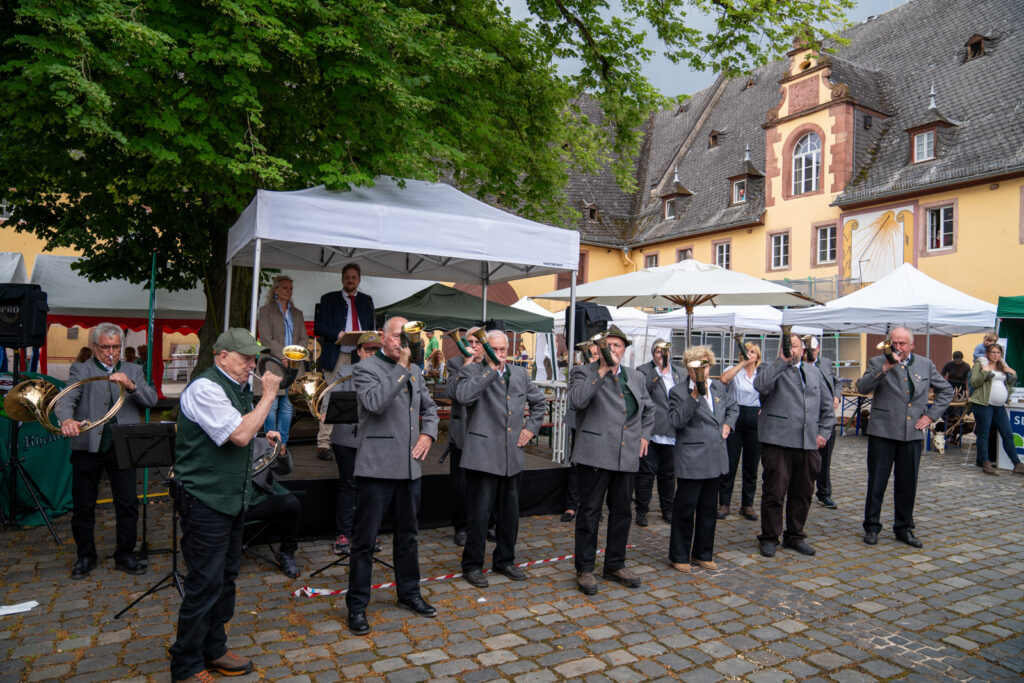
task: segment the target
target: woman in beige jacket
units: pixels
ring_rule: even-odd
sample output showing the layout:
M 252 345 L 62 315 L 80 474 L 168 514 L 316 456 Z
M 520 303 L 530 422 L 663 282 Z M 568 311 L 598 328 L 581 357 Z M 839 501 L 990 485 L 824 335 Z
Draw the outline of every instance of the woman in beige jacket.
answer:
M 274 277 L 267 303 L 259 309 L 258 315 L 257 330 L 261 343 L 268 347 L 272 355 L 287 366 L 297 361 L 290 361 L 283 356 L 283 347 L 291 345 L 307 346 L 308 338 L 302 311 L 292 305 L 293 281 L 289 276 L 283 274 Z M 264 431 L 277 430 L 281 435 L 282 443 L 287 443 L 293 411 L 286 389 L 280 389 L 276 400 L 269 413 L 264 424 Z

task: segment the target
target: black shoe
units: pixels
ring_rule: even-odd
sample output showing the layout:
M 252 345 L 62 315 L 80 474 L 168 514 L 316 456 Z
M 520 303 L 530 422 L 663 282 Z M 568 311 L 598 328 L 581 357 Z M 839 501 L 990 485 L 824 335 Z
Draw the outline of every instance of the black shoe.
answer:
M 485 574 L 479 569 L 474 569 L 463 573 L 463 577 L 466 582 L 475 587 L 482 588 L 486 588 L 489 586 L 489 582 Z
M 803 539 L 798 539 L 794 540 L 783 540 L 783 547 L 794 550 L 802 555 L 812 556 L 816 554 L 816 550 Z
M 293 553 L 275 552 L 275 558 L 279 565 L 281 570 L 288 578 L 295 579 L 300 575 L 300 571 L 295 561 L 294 555 Z
M 663 520 L 667 523 L 671 524 L 672 520 L 672 516 L 671 512 L 663 512 L 661 516 Z
M 436 617 L 437 613 L 437 609 L 425 601 L 421 596 L 418 595 L 408 600 L 398 600 L 399 605 L 408 609 L 418 615 L 430 618 Z
M 89 557 L 79 557 L 74 564 L 71 573 L 71 578 L 76 580 L 85 578 L 96 566 L 96 559 Z
M 837 504 L 832 500 L 830 496 L 819 496 L 818 499 L 821 504 L 825 507 L 829 509 L 837 509 Z
M 487 532 L 487 536 L 486 537 L 488 541 L 496 542 L 497 540 L 496 527 L 490 527 Z
M 134 555 L 129 555 L 119 560 L 115 560 L 115 567 L 120 570 L 131 575 L 140 575 L 146 573 L 146 566 L 141 563 Z
M 355 635 L 365 635 L 369 633 L 371 629 L 366 618 L 365 612 L 349 612 L 347 619 L 347 624 L 350 631 Z
M 527 573 L 522 569 L 515 565 L 511 564 L 500 567 L 495 567 L 494 571 L 503 575 L 514 581 L 525 581 L 528 577 Z
M 870 545 L 877 545 L 878 541 L 878 532 L 874 531 L 866 531 L 863 538 L 863 543 Z
M 382 551 L 382 545 L 378 537 L 374 539 L 373 549 L 373 553 L 378 553 Z
M 914 535 L 913 531 L 909 530 L 904 533 L 896 534 L 896 539 L 912 547 L 917 548 L 923 547 L 923 543 Z
M 454 541 L 455 545 L 461 547 L 465 546 L 467 538 L 467 533 L 463 530 L 459 530 L 454 533 Z
M 333 459 L 333 456 L 331 450 L 327 448 L 317 448 L 317 458 L 324 461 L 328 461 Z
M 777 543 L 772 541 L 759 541 L 759 551 L 762 556 L 771 558 L 775 556 Z
M 636 525 L 640 527 L 648 527 L 648 522 L 646 513 L 641 512 L 637 512 L 635 520 Z
M 574 520 L 576 515 L 576 511 L 566 511 L 561 514 L 560 521 L 563 522 L 570 522 Z

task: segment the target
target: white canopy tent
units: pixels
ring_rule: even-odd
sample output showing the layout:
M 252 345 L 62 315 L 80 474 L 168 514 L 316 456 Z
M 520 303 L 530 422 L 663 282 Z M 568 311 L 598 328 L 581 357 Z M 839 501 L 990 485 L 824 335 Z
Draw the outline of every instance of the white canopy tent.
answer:
M 19 252 L 0 252 L 0 282 L 5 283 L 23 284 L 29 282 L 27 271 L 24 262 L 23 255 Z
M 536 367 L 536 381 L 542 381 L 552 380 L 558 375 L 557 354 L 553 331 L 552 333 L 535 334 L 534 360 Z M 511 306 L 514 308 L 553 319 L 556 315 L 532 301 L 527 297 L 522 297 Z M 550 364 L 551 376 L 549 376 L 548 368 L 544 362 L 546 358 Z
M 894 326 L 903 325 L 915 333 L 951 335 L 982 332 L 994 328 L 996 313 L 995 305 L 968 295 L 926 275 L 910 264 L 904 264 L 876 282 L 850 294 L 820 306 L 799 310 L 786 310 L 782 320 L 787 324 L 811 324 L 827 330 L 885 334 Z
M 311 270 L 339 272 L 347 262 L 356 261 L 365 275 L 477 283 L 484 285 L 482 318 L 486 319 L 486 290 L 487 284 L 577 269 L 579 256 L 579 233 L 525 220 L 466 195 L 449 185 L 412 180 L 399 181 L 378 176 L 373 187 L 336 192 L 320 187 L 290 192 L 260 191 L 229 231 L 227 257 L 229 268 L 234 263 L 288 270 Z M 250 329 L 256 327 L 254 306 Z
M 708 332 L 751 334 L 762 333 L 781 333 L 783 314 L 781 310 L 765 305 L 751 305 L 747 306 L 703 306 L 695 309 L 692 317 L 693 329 Z M 649 323 L 653 326 L 685 329 L 687 320 L 686 312 L 681 309 L 674 311 L 649 316 Z M 820 335 L 822 331 L 821 327 L 805 326 L 793 327 L 793 333 Z
M 660 338 L 671 341 L 672 328 L 664 325 L 656 325 L 650 320 L 651 316 L 635 308 L 607 306 L 608 310 L 612 318 L 612 323 L 618 327 L 631 339 L 632 343 L 627 349 L 622 362 L 628 367 L 635 367 L 650 359 L 651 346 L 656 339 Z M 564 332 L 565 322 L 565 314 L 568 308 L 555 315 L 556 332 Z

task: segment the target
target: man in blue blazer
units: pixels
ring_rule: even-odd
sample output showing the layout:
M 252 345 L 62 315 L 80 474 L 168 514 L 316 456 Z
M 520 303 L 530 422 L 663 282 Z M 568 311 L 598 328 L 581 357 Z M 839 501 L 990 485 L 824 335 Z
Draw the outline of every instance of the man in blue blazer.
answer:
M 321 298 L 314 324 L 314 333 L 319 339 L 321 350 L 317 367 L 327 376 L 333 376 L 340 363 L 347 364 L 358 362 L 354 346 L 340 346 L 339 342 L 346 332 L 361 331 L 375 331 L 375 309 L 372 297 L 357 290 L 361 282 L 361 268 L 356 262 L 344 265 L 342 273 L 343 290 L 325 293 Z M 321 423 L 317 438 L 317 457 L 324 460 L 332 460 L 330 441 L 331 426 Z

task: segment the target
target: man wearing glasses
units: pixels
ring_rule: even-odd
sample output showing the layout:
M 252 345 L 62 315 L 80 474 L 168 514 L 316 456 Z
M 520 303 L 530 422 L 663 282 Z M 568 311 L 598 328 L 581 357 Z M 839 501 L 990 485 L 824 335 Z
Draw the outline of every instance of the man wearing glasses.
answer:
M 863 540 L 867 544 L 876 546 L 881 528 L 880 511 L 890 475 L 894 472 L 894 490 L 895 516 L 893 529 L 896 539 L 912 547 L 921 548 L 923 543 L 915 536 L 913 516 L 921 452 L 927 429 L 944 413 L 953 397 L 953 388 L 940 374 L 930 359 L 913 354 L 913 336 L 906 327 L 897 327 L 890 332 L 892 359 L 880 355 L 871 359 L 863 376 L 857 381 L 856 390 L 863 395 L 874 392 L 868 429 L 868 488 L 866 496 Z M 934 401 L 928 407 L 929 389 L 934 389 Z
M 69 375 L 69 384 L 92 377 L 103 377 L 112 381 L 87 383 L 68 393 L 55 408 L 63 434 L 71 439 L 72 487 L 73 509 L 71 526 L 77 549 L 77 559 L 72 568 L 71 579 L 83 579 L 97 566 L 97 552 L 94 540 L 95 510 L 101 473 L 106 471 L 109 479 L 116 517 L 116 544 L 114 553 L 115 567 L 129 574 L 136 575 L 145 573 L 145 566 L 132 554 L 136 542 L 138 513 L 135 470 L 118 468 L 111 437 L 110 424 L 131 424 L 141 422 L 140 409 L 153 407 L 157 401 L 157 392 L 146 383 L 142 366 L 121 361 L 122 331 L 116 324 L 103 323 L 90 330 L 90 346 L 94 356 L 89 360 L 72 364 Z M 95 421 L 103 417 L 118 399 L 118 384 L 125 389 L 125 400 L 115 417 L 100 428 L 81 433 L 80 426 L 84 420 Z

